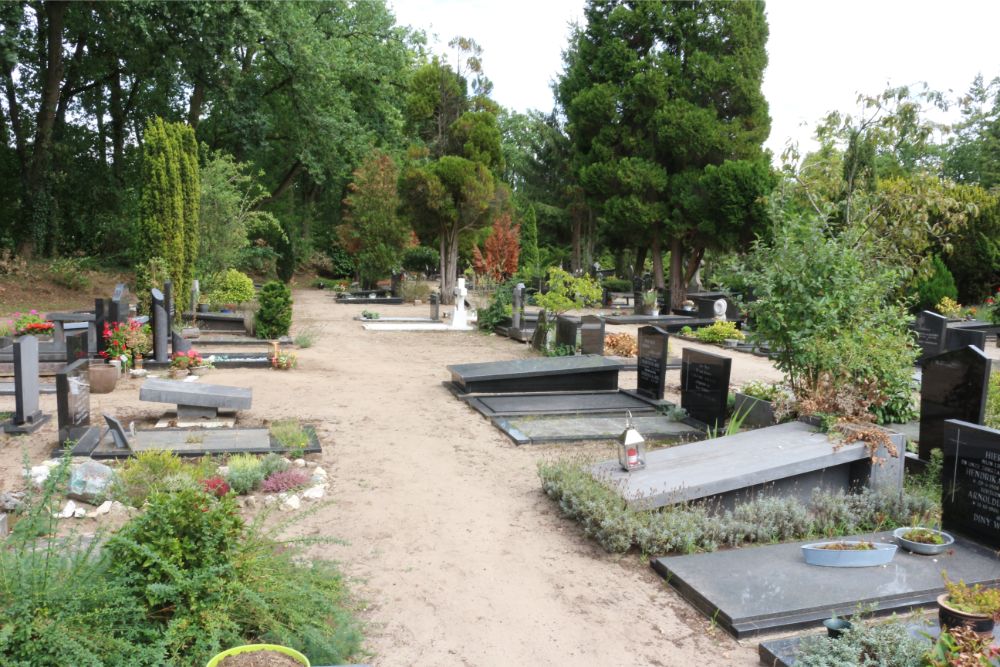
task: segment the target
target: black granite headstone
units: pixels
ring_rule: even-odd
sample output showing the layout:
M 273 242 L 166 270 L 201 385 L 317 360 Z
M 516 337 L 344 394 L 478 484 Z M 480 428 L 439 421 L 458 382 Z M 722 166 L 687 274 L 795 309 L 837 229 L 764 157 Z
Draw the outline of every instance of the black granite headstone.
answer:
M 95 298 L 95 325 L 98 349 L 104 349 L 104 332 L 108 319 L 108 314 L 109 307 L 108 300 L 103 298 Z
M 581 354 L 604 355 L 605 323 L 603 318 L 592 315 L 586 315 L 581 317 Z
M 107 414 L 102 414 L 108 427 L 115 449 L 130 449 L 128 434 L 118 420 L 112 416 Z
M 932 451 L 943 446 L 943 424 L 945 420 L 956 419 L 972 423 L 983 423 L 991 364 L 990 359 L 977 348 L 970 346 L 963 349 L 947 352 L 926 360 L 922 369 L 919 444 L 919 457 L 928 461 Z
M 732 360 L 727 357 L 691 349 L 684 349 L 682 355 L 681 382 L 681 407 L 685 409 L 691 418 L 712 427 L 720 426 L 725 422 Z
M 440 296 L 437 292 L 430 294 L 429 298 L 430 310 L 430 319 L 433 321 L 440 321 Z
M 546 315 L 544 310 L 539 312 L 536 326 L 531 341 L 532 348 L 538 351 L 544 351 L 547 347 L 547 328 Z
M 160 363 L 165 363 L 169 360 L 168 349 L 170 330 L 170 324 L 163 293 L 154 287 L 151 291 L 152 305 L 152 329 L 154 360 Z
M 560 315 L 557 316 L 556 331 L 556 345 L 566 348 L 572 348 L 575 352 L 577 345 L 577 338 L 579 323 L 577 319 Z
M 186 339 L 179 333 L 175 331 L 171 331 L 171 345 L 172 353 L 176 354 L 179 352 L 186 352 L 192 349 L 192 345 L 190 341 Z
M 60 448 L 68 441 L 75 443 L 74 454 L 88 454 L 98 445 L 100 438 L 100 429 L 91 425 L 90 412 L 89 359 L 81 359 L 64 366 L 56 376 L 58 434 Z
M 914 329 L 917 335 L 918 346 L 922 349 L 918 362 L 922 362 L 926 359 L 937 355 L 945 351 L 946 332 L 948 319 L 938 314 L 930 311 L 922 311 L 916 318 Z
M 80 359 L 89 358 L 89 350 L 88 331 L 80 331 L 66 336 L 66 363 L 70 364 Z
M 669 333 L 662 329 L 654 326 L 643 326 L 638 331 L 637 393 L 653 400 L 663 400 L 665 381 Z
M 944 452 L 942 508 L 942 527 L 946 530 L 953 530 L 993 549 L 1000 549 L 1000 430 L 958 420 L 945 420 L 943 427 L 943 448 Z
M 950 327 L 946 329 L 945 344 L 946 351 L 962 349 L 968 346 L 974 346 L 981 350 L 986 350 L 987 333 L 983 330 L 969 329 L 958 327 Z

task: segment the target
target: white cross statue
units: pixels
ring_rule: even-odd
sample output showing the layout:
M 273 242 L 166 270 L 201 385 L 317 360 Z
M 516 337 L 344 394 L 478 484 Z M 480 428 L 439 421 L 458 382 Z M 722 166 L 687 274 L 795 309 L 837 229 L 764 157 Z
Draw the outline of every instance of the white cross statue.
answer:
M 453 291 L 455 298 L 455 307 L 452 316 L 452 321 L 451 326 L 455 329 L 468 329 L 467 316 L 465 308 L 465 299 L 468 293 L 465 283 L 465 278 L 458 278 L 457 285 Z

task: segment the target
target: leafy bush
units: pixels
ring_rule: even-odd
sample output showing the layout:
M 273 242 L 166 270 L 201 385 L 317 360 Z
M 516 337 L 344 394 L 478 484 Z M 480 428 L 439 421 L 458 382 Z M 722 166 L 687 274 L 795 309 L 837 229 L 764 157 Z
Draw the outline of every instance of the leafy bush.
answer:
M 259 297 L 259 307 L 255 319 L 255 326 L 256 334 L 259 338 L 274 339 L 287 335 L 290 329 L 292 318 L 292 300 L 290 287 L 278 281 L 269 281 L 263 285 Z
M 400 288 L 400 294 L 405 302 L 412 302 L 418 300 L 424 301 L 428 298 L 431 292 L 431 286 L 425 282 L 419 280 L 407 279 L 402 281 Z
M 92 282 L 85 268 L 85 262 L 82 258 L 66 257 L 52 260 L 49 265 L 48 270 L 51 280 L 57 284 L 72 290 L 79 291 L 91 288 Z
M 685 336 L 691 336 L 694 334 L 694 330 L 689 326 L 685 325 L 679 330 L 678 334 Z
M 770 402 L 775 400 L 784 393 L 780 385 L 773 383 L 769 383 L 758 381 L 750 381 L 743 384 L 740 389 L 740 393 L 751 397 Z
M 611 292 L 632 292 L 632 283 L 626 279 L 614 277 L 607 277 L 602 280 L 601 286 Z
M 124 461 L 112 485 L 111 493 L 113 497 L 128 505 L 140 507 L 151 494 L 158 491 L 168 491 L 180 487 L 196 486 L 214 473 L 215 463 L 209 458 L 203 458 L 192 464 L 187 463 L 175 454 L 167 450 L 149 450 L 137 453 L 134 457 Z
M 275 472 L 269 476 L 264 481 L 262 487 L 262 491 L 270 493 L 278 493 L 301 488 L 309 484 L 311 478 L 309 474 L 303 470 L 299 469 L 288 469 L 283 471 Z
M 326 253 L 330 259 L 329 273 L 323 276 L 336 279 L 353 277 L 356 270 L 355 262 L 349 253 L 339 245 L 333 244 Z
M 478 327 L 484 331 L 491 332 L 499 325 L 512 316 L 513 290 L 516 285 L 515 281 L 511 280 L 503 283 L 498 286 L 488 307 L 478 312 Z
M 935 255 L 932 259 L 930 273 L 926 277 L 917 280 L 915 287 L 916 297 L 916 309 L 921 310 L 931 310 L 946 297 L 957 301 L 958 293 L 957 286 L 951 273 L 940 257 Z
M 235 265 L 240 270 L 253 275 L 269 278 L 277 276 L 277 264 L 279 257 L 278 253 L 264 242 L 258 239 L 254 242 L 241 248 L 237 254 Z
M 228 471 L 225 477 L 232 490 L 239 495 L 244 495 L 250 493 L 262 483 L 266 475 L 261 460 L 253 454 L 235 454 L 227 460 Z
M 911 636 L 906 624 L 894 620 L 884 623 L 870 623 L 855 618 L 852 622 L 852 627 L 843 632 L 839 638 L 819 636 L 803 638 L 795 664 L 802 667 L 839 667 L 843 665 L 862 667 L 917 667 L 924 664 L 923 658 L 928 646 L 926 639 Z
M 213 275 L 210 280 L 207 295 L 209 302 L 216 305 L 234 305 L 253 301 L 256 295 L 252 279 L 245 274 L 235 269 L 227 269 L 226 271 Z
M 165 259 L 161 257 L 152 257 L 144 263 L 135 267 L 135 278 L 138 308 L 139 312 L 151 314 L 151 295 L 149 291 L 153 288 L 162 289 L 165 281 L 170 279 L 169 267 Z
M 583 308 L 590 305 L 599 305 L 602 297 L 601 287 L 589 276 L 574 277 L 568 272 L 557 267 L 551 267 L 548 271 L 548 292 L 535 295 L 535 303 L 550 313 L 559 314 L 575 308 Z
M 310 441 L 309 433 L 303 427 L 298 420 L 294 419 L 277 420 L 271 424 L 270 431 L 271 435 L 281 447 L 287 450 L 289 454 L 295 458 L 301 458 Z
M 422 273 L 426 275 L 430 275 L 438 272 L 440 261 L 440 254 L 436 249 L 425 246 L 417 246 L 406 249 L 403 254 L 402 259 L 402 265 L 405 270 L 416 273 Z
M 934 306 L 934 310 L 943 316 L 948 318 L 955 319 L 961 318 L 964 314 L 964 310 L 961 304 L 949 297 L 945 296 Z
M 269 477 L 276 472 L 281 472 L 288 469 L 290 465 L 289 461 L 283 457 L 274 453 L 270 453 L 260 460 L 260 464 L 264 474 L 265 478 Z
M 584 533 L 610 552 L 624 552 L 634 547 L 649 555 L 713 550 L 721 546 L 735 547 L 746 543 L 798 539 L 819 535 L 845 535 L 857 532 L 887 529 L 907 524 L 913 516 L 929 516 L 934 509 L 930 500 L 920 495 L 883 493 L 866 490 L 856 494 L 834 493 L 816 490 L 807 506 L 792 498 L 760 496 L 729 511 L 717 512 L 703 504 L 672 506 L 653 511 L 642 511 L 631 508 L 612 490 L 592 476 L 587 467 L 579 463 L 563 461 L 538 465 L 544 492 L 557 502 L 563 514 L 579 523 Z
M 700 341 L 708 343 L 719 344 L 728 339 L 745 340 L 745 336 L 741 331 L 737 329 L 735 322 L 723 321 L 718 321 L 708 326 L 700 328 L 694 332 L 694 336 Z

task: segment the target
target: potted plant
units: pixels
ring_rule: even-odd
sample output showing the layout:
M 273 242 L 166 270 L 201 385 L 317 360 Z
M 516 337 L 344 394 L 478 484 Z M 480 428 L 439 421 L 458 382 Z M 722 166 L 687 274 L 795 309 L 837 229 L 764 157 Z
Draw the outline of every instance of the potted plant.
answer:
M 195 350 L 190 350 L 186 352 L 176 352 L 171 358 L 168 373 L 171 378 L 176 379 L 187 376 L 189 373 L 192 365 L 197 365 L 197 361 L 200 360 L 200 356 Z
M 945 532 L 928 528 L 918 527 L 902 527 L 897 529 L 892 533 L 902 547 L 913 553 L 924 555 L 937 555 L 942 553 L 954 544 L 954 538 L 949 534 Z
M 13 323 L 14 335 L 19 336 L 30 335 L 38 337 L 46 337 L 51 335 L 54 330 L 54 323 L 43 318 L 39 315 L 37 310 L 32 309 L 28 314 L 14 313 L 15 319 Z
M 644 309 L 647 314 L 655 317 L 659 315 L 658 293 L 654 290 L 650 290 L 643 293 L 643 301 Z
M 197 376 L 202 376 L 208 374 L 214 367 L 212 363 L 204 358 L 194 350 L 190 350 L 189 353 L 190 362 L 189 369 L 189 374 Z M 191 353 L 194 353 L 192 357 Z
M 278 351 L 271 357 L 272 366 L 274 369 L 281 370 L 289 370 L 293 368 L 297 365 L 297 358 L 295 354 Z
M 966 627 L 971 629 L 981 636 L 991 636 L 995 623 L 1000 617 L 1000 589 L 988 588 L 980 584 L 969 586 L 961 580 L 954 582 L 949 579 L 946 572 L 942 572 L 946 591 L 937 598 L 940 624 L 943 628 Z
M 206 667 L 220 667 L 225 659 L 225 667 L 264 667 L 273 663 L 264 661 L 267 657 L 278 658 L 273 664 L 277 667 L 285 667 L 289 661 L 282 659 L 286 656 L 291 658 L 297 663 L 306 667 L 310 667 L 310 662 L 303 654 L 293 649 L 279 645 L 269 644 L 254 644 L 231 648 L 216 655 L 208 662 Z M 252 657 L 242 658 L 238 657 L 252 653 Z
M 862 540 L 839 540 L 803 545 L 801 548 L 806 564 L 830 567 L 867 567 L 887 564 L 891 561 L 897 550 L 897 545 L 893 544 L 879 543 Z

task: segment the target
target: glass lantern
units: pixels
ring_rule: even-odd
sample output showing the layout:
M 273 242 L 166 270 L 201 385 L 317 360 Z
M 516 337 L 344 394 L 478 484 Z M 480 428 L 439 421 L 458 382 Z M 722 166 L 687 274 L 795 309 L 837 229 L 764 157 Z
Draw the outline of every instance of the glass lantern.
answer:
M 644 439 L 632 424 L 632 417 L 630 411 L 627 415 L 625 431 L 618 437 L 618 455 L 620 466 L 627 472 L 644 468 L 646 464 L 645 455 Z

